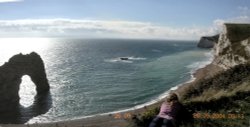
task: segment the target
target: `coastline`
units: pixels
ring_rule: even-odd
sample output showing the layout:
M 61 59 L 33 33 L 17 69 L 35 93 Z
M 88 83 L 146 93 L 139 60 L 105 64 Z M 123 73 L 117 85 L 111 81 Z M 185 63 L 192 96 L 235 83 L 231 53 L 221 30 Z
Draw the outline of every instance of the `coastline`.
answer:
M 202 78 L 207 78 L 215 74 L 221 70 L 223 70 L 221 68 L 213 64 L 212 65 L 212 60 L 210 57 L 209 60 L 202 62 L 207 62 L 207 65 L 200 66 L 198 66 L 202 68 L 197 68 L 193 70 L 191 70 L 191 79 L 170 89 L 161 95 L 156 99 L 154 100 L 141 105 L 138 105 L 134 107 L 127 109 L 112 112 L 94 115 L 88 116 L 81 118 L 70 120 L 61 121 L 45 123 L 20 124 L 0 124 L 0 127 L 39 127 L 49 127 L 47 126 L 54 127 L 97 127 L 101 126 L 116 127 L 126 127 L 130 125 L 132 116 L 141 114 L 149 109 L 156 107 L 159 107 L 164 100 L 164 99 L 170 91 L 173 91 L 177 93 L 181 97 L 184 90 L 188 87 L 195 85 L 195 82 Z

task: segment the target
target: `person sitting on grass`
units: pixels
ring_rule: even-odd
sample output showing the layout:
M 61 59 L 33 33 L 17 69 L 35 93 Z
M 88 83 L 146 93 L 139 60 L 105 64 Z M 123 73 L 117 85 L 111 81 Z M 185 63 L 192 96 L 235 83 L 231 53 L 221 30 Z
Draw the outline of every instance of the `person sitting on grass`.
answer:
M 172 93 L 166 98 L 165 102 L 162 103 L 159 114 L 152 120 L 149 126 L 150 127 L 179 127 L 179 125 L 181 121 L 182 118 L 181 117 L 185 111 L 183 106 L 179 101 L 177 94 L 173 93 Z

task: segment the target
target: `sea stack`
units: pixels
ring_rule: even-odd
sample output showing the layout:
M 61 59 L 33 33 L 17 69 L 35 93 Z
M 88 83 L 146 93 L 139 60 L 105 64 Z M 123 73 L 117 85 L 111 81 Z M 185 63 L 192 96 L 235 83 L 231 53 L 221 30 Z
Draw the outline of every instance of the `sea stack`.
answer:
M 49 85 L 46 74 L 43 61 L 40 56 L 37 53 L 33 52 L 31 53 L 26 55 L 20 54 L 14 56 L 9 59 L 9 61 L 4 64 L 5 65 L 0 66 L 0 110 L 5 110 L 6 108 L 10 108 L 14 106 L 18 106 L 19 104 L 19 98 L 20 100 L 19 94 L 18 94 L 22 76 L 27 75 L 29 76 L 36 86 L 37 95 L 43 95 L 43 93 L 45 93 L 49 91 Z

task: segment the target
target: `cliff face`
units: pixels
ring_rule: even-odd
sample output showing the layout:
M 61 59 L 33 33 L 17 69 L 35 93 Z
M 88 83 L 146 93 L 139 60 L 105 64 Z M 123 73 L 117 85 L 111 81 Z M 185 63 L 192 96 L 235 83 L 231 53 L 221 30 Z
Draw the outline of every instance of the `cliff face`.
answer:
M 220 35 L 218 42 L 215 44 L 214 49 L 214 54 L 215 58 L 213 62 L 213 64 L 217 65 L 226 69 L 230 68 L 236 65 L 248 62 L 250 59 L 250 24 L 225 24 L 224 30 Z
M 182 87 L 182 90 L 180 91 L 182 102 L 184 102 L 187 109 L 188 109 L 199 114 L 207 113 L 207 111 L 214 112 L 221 114 L 228 114 L 232 113 L 239 114 L 244 114 L 244 119 L 238 118 L 234 121 L 227 116 L 222 120 L 211 120 L 204 117 L 198 117 L 191 122 L 193 126 L 201 126 L 199 125 L 208 126 L 246 126 L 249 124 L 250 112 L 249 108 L 250 102 L 250 24 L 225 24 L 224 31 L 220 35 L 218 43 L 215 44 L 214 49 L 214 55 L 215 55 L 213 63 L 200 70 L 199 69 L 200 73 L 198 73 L 199 77 L 194 82 Z M 224 68 L 223 70 L 218 69 L 217 70 L 218 66 Z M 215 69 L 211 69 L 211 66 L 216 67 Z
M 44 93 L 49 91 L 49 86 L 44 67 L 44 64 L 40 56 L 36 53 L 32 52 L 32 53 L 25 55 L 20 54 L 16 55 L 9 59 L 9 61 L 2 66 L 0 68 L 0 110 L 2 110 L 6 109 L 6 107 L 18 106 L 19 104 L 19 93 L 18 95 L 19 88 L 21 81 L 22 76 L 25 75 L 29 75 L 36 86 L 37 95 Z
M 218 35 L 212 36 L 207 36 L 201 37 L 201 38 L 197 46 L 197 47 L 202 48 L 213 48 L 215 43 L 217 43 L 219 38 L 219 33 Z

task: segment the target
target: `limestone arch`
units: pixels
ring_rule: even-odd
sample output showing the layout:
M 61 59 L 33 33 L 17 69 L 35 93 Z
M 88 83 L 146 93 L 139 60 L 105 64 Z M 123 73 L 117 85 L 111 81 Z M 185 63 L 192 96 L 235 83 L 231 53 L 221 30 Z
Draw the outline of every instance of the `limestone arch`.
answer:
M 0 68 L 0 110 L 5 109 L 6 105 L 15 106 L 19 105 L 19 102 L 20 98 L 18 93 L 19 91 L 22 76 L 27 75 L 29 76 L 36 87 L 36 91 L 38 96 L 49 91 L 49 85 L 46 74 L 43 61 L 40 56 L 37 53 L 33 52 L 31 53 L 26 55 L 20 54 L 14 56 L 10 58 L 8 62 L 7 62 L 2 66 Z

